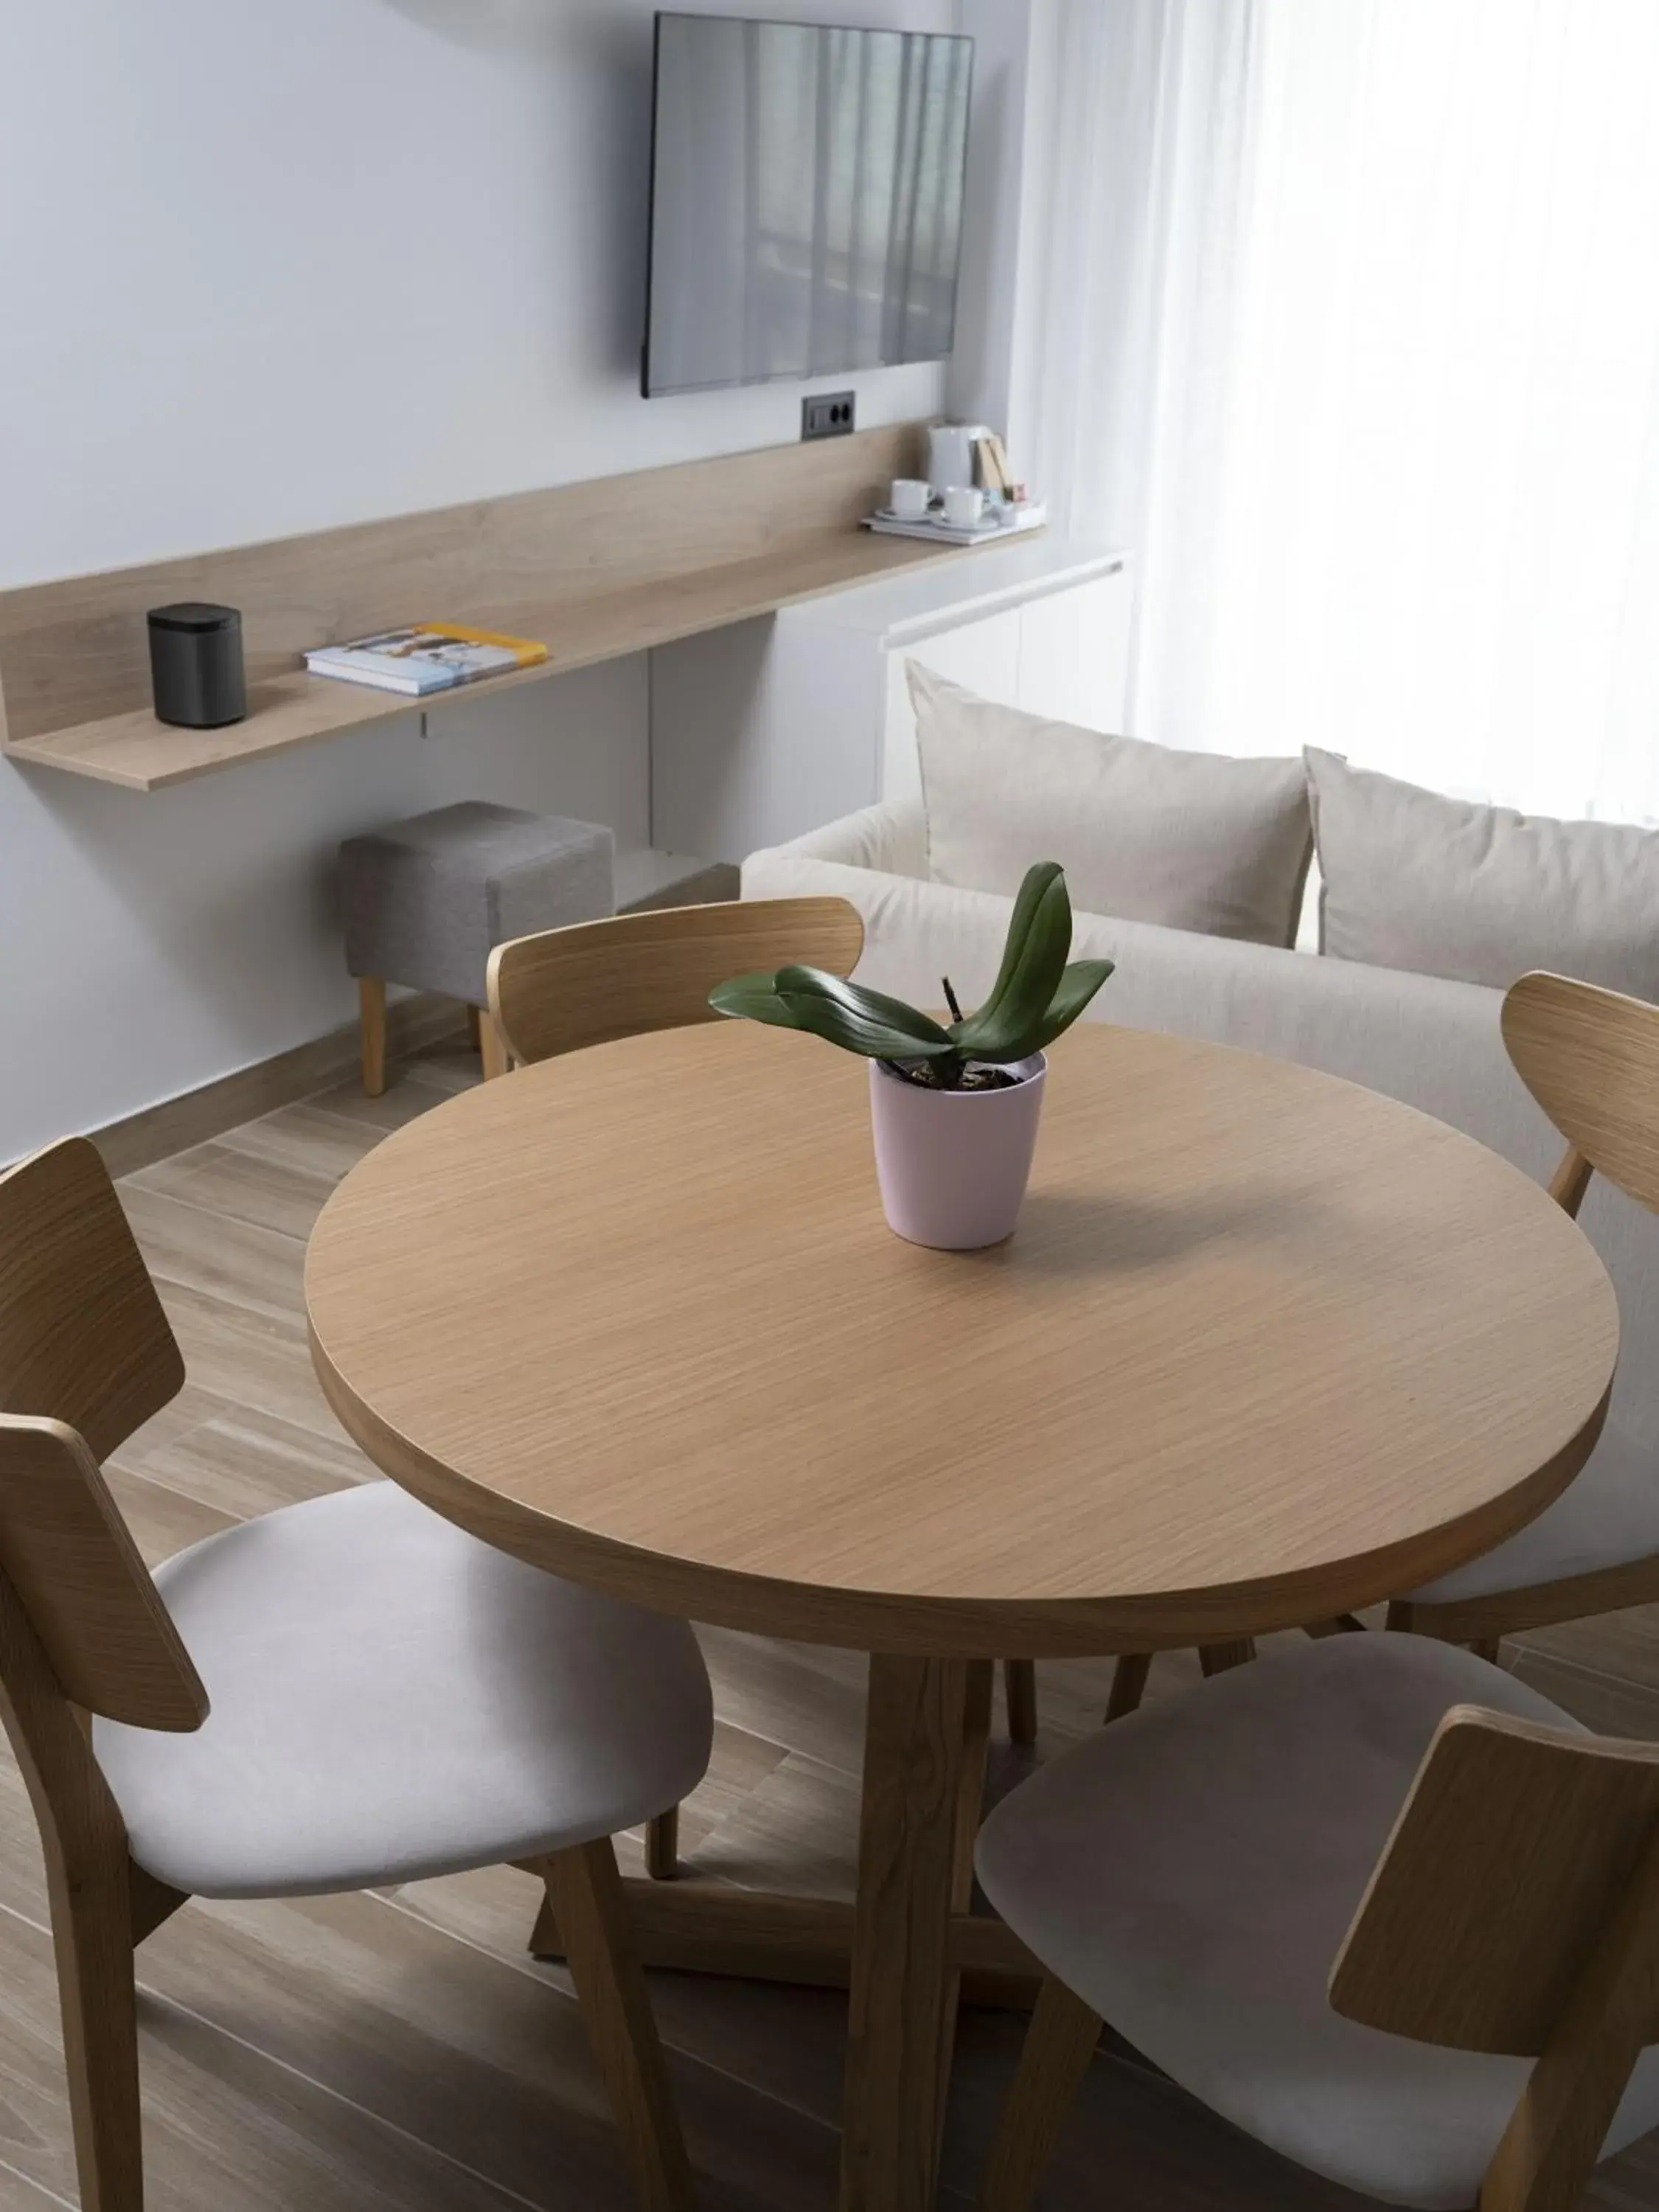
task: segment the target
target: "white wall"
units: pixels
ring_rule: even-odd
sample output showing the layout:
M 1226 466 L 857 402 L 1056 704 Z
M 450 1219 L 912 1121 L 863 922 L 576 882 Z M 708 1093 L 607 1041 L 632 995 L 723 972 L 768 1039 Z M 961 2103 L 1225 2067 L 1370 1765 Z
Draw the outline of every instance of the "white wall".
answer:
M 58 0 L 17 15 L 0 91 L 0 586 L 795 438 L 802 386 L 642 402 L 637 386 L 644 277 L 652 0 Z M 0 1024 L 11 1042 L 0 1088 L 0 1160 L 69 1128 L 94 1127 L 325 1031 L 352 1012 L 331 908 L 332 848 L 353 829 L 467 793 L 611 821 L 626 845 L 648 838 L 648 700 L 644 665 L 630 661 L 435 714 L 424 744 L 412 717 L 156 795 L 126 794 L 0 763 Z M 706 10 L 952 28 L 957 0 L 696 0 Z M 922 367 L 855 379 L 865 425 L 937 413 L 943 372 Z
M 981 422 L 1012 436 L 1011 397 L 1018 314 L 1018 254 L 1023 209 L 1029 64 L 1034 0 L 958 0 L 958 28 L 975 40 L 975 88 L 963 220 L 963 262 L 958 301 L 957 344 L 947 373 L 946 402 L 952 416 Z M 1022 469 L 1025 462 L 1011 445 L 1011 456 Z

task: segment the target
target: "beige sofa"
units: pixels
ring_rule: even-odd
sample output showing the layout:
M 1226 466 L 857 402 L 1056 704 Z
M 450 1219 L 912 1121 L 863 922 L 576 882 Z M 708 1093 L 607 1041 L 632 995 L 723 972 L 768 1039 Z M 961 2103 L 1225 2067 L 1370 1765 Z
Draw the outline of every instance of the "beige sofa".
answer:
M 1467 1131 L 1541 1180 L 1554 1165 L 1563 1146 L 1512 1071 L 1499 1036 L 1500 992 L 1482 987 L 1079 912 L 1075 918 L 1074 954 L 1110 956 L 1119 966 L 1087 1018 L 1209 1039 L 1285 1058 L 1369 1085 Z M 845 817 L 787 845 L 755 853 L 742 869 L 745 897 L 839 893 L 860 910 L 867 933 L 858 978 L 927 1006 L 940 1003 L 940 976 L 948 972 L 964 1005 L 984 994 L 998 963 L 1012 902 L 1005 896 L 939 885 L 927 880 L 921 807 L 886 803 Z M 1614 1521 L 1659 1528 L 1659 1222 L 1597 1180 L 1581 1216 L 1618 1289 L 1624 1346 L 1607 1436 L 1588 1471 L 1623 1494 Z

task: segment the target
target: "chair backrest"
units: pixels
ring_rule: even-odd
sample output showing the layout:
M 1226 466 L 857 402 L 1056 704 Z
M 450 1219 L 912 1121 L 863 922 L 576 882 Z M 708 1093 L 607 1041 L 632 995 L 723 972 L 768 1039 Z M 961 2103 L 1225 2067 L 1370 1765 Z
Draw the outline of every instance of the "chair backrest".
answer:
M 503 944 L 492 952 L 488 972 L 489 1006 L 515 1059 L 532 1063 L 617 1038 L 717 1018 L 707 1001 L 711 988 L 732 975 L 797 963 L 848 975 L 863 949 L 863 925 L 856 908 L 842 898 L 821 896 L 771 901 L 743 901 L 650 910 L 556 929 Z
M 1511 1060 L 1534 1098 L 1568 1141 L 1570 1149 L 1551 1188 L 1569 1211 L 1576 1213 L 1593 1171 L 1601 1173 L 1642 1206 L 1659 1212 L 1659 1006 L 1598 987 L 1540 971 L 1522 977 L 1507 994 L 1502 1012 L 1503 1034 Z
M 1659 1745 L 1617 1741 L 1462 1706 L 1447 1714 L 1427 1752 L 1332 1971 L 1330 1997 L 1338 2012 L 1391 2033 L 1466 2051 L 1536 2057 L 1545 2049 L 1572 1990 L 1640 1867 L 1659 1822 Z
M 0 1413 L 49 1417 L 76 1429 L 100 1462 L 176 1395 L 185 1378 L 182 1358 L 101 1158 L 90 1141 L 75 1138 L 52 1146 L 0 1176 Z
M 198 1727 L 208 1710 L 205 1692 L 102 1477 L 98 1462 L 174 1395 L 184 1378 L 179 1352 L 101 1160 L 90 1143 L 76 1139 L 50 1147 L 0 1176 L 0 1570 L 67 1698 L 105 1717 L 167 1729 Z
M 1328 1995 L 1336 2011 L 1376 2029 L 1454 2049 L 1536 2059 L 1480 2185 L 1481 2212 L 1558 2212 L 1578 2201 L 1640 2055 L 1659 2035 L 1659 1745 L 1618 1742 L 1463 1706 L 1447 1714 L 1429 1748 L 1333 1968 Z

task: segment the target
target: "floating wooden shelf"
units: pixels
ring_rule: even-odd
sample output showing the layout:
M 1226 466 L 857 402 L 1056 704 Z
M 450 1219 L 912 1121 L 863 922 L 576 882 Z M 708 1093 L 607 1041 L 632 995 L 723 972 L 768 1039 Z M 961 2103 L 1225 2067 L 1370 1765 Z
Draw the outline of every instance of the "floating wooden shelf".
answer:
M 252 687 L 246 720 L 218 729 L 185 729 L 159 722 L 147 706 L 6 743 L 9 757 L 149 792 L 393 716 L 433 711 L 776 610 L 784 605 L 902 567 L 940 559 L 938 550 L 854 532 L 782 548 L 775 558 L 730 563 L 686 576 L 660 578 L 611 593 L 491 617 L 487 626 L 546 642 L 548 660 L 419 700 L 363 685 L 311 676 L 301 668 Z
M 793 446 L 639 473 L 0 594 L 0 737 L 11 760 L 149 792 L 393 716 L 447 707 L 751 617 L 893 571 L 962 558 L 961 550 L 860 532 L 856 524 L 893 476 L 914 472 L 918 428 L 908 424 L 805 447 Z M 421 701 L 305 673 L 303 650 L 405 622 L 458 620 L 544 641 L 547 661 Z M 247 719 L 219 730 L 184 730 L 159 722 L 149 709 L 145 611 L 179 599 L 218 600 L 242 608 L 249 682 Z

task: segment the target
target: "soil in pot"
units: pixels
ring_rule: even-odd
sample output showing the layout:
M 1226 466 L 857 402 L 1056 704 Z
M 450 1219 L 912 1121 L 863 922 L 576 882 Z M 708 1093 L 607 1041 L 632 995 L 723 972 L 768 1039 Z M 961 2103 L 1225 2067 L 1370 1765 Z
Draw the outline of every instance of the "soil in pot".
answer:
M 896 1075 L 918 1088 L 935 1091 L 982 1091 L 1013 1088 L 1021 1079 L 1005 1066 L 970 1063 L 958 1085 L 947 1085 L 941 1080 L 933 1060 L 921 1060 L 914 1061 L 886 1063 Z

